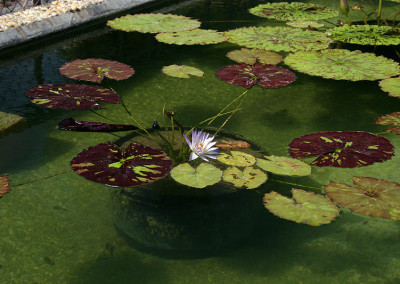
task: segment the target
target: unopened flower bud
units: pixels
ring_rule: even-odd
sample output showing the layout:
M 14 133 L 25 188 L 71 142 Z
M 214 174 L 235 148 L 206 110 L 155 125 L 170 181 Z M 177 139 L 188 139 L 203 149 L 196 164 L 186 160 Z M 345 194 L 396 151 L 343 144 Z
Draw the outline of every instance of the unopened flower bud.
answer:
M 340 10 L 343 14 L 347 16 L 349 12 L 349 6 L 347 0 L 339 0 L 339 6 Z

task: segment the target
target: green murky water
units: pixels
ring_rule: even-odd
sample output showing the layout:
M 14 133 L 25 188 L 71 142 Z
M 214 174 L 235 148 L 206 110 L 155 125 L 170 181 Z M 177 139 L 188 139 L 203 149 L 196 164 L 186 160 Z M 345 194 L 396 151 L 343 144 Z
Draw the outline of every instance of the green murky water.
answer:
M 400 283 L 400 222 L 370 218 L 343 211 L 333 223 L 317 228 L 278 219 L 266 211 L 255 231 L 249 232 L 248 238 L 234 247 L 202 257 L 188 255 L 181 257 L 139 249 L 118 234 L 113 225 L 110 188 L 84 180 L 69 169 L 69 161 L 84 148 L 117 138 L 109 134 L 94 133 L 90 134 L 59 131 L 55 127 L 62 118 L 73 117 L 78 120 L 99 120 L 98 116 L 89 111 L 75 111 L 49 110 L 31 104 L 24 94 L 26 90 L 39 83 L 64 83 L 73 81 L 58 74 L 58 69 L 63 63 L 79 58 L 101 58 L 119 61 L 130 65 L 137 71 L 134 76 L 124 82 L 106 81 L 103 86 L 114 88 L 142 124 L 150 127 L 154 118 L 162 120 L 160 114 L 165 96 L 172 95 L 168 108 L 174 109 L 180 122 L 185 125 L 192 125 L 213 115 L 242 92 L 242 88 L 224 83 L 215 76 L 216 70 L 232 63 L 224 54 L 238 47 L 230 43 L 208 46 L 175 46 L 158 43 L 152 35 L 112 31 L 100 23 L 74 36 L 68 35 L 17 51 L 19 56 L 1 55 L 0 84 L 0 111 L 11 112 L 26 117 L 26 125 L 17 131 L 0 138 L 0 174 L 8 174 L 11 181 L 12 191 L 0 200 L 0 283 L 299 283 Z M 252 88 L 242 109 L 224 128 L 254 141 L 275 155 L 286 155 L 286 147 L 293 138 L 312 132 L 342 130 L 357 130 L 378 133 L 385 128 L 374 124 L 379 116 L 400 110 L 398 99 L 390 97 L 379 89 L 377 82 L 353 82 L 328 80 L 297 73 L 298 80 L 284 88 L 264 90 L 257 86 Z M 262 25 L 263 21 L 247 13 L 247 9 L 261 3 L 257 1 L 214 0 L 185 3 L 161 10 L 201 19 L 205 28 L 224 30 L 247 25 Z M 316 187 L 328 184 L 330 180 L 351 184 L 351 176 L 370 176 L 400 183 L 398 149 L 391 160 L 359 169 L 313 168 L 313 174 L 305 178 L 269 177 L 276 180 Z M 205 77 L 182 80 L 165 76 L 160 70 L 164 65 L 183 64 L 199 68 L 205 72 Z M 122 106 L 108 104 L 99 113 L 118 123 L 132 123 Z M 270 180 L 266 189 L 288 194 L 291 186 Z M 400 146 L 399 136 L 386 134 L 397 150 Z M 328 1 L 324 5 L 333 6 L 335 1 Z M 238 215 L 247 213 L 234 211 Z

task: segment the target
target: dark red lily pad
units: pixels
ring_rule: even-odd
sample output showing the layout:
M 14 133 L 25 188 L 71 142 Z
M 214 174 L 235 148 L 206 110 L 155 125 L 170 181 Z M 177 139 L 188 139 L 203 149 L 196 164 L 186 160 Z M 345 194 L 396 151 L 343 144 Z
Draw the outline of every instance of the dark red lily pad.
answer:
M 139 129 L 139 128 L 133 125 L 121 124 L 110 124 L 98 122 L 81 121 L 77 121 L 72 118 L 68 118 L 63 120 L 58 124 L 58 128 L 62 130 L 76 131 L 85 132 L 108 132 L 127 131 Z
M 81 176 L 89 180 L 111 186 L 115 186 L 126 187 L 147 184 L 163 177 L 171 171 L 172 163 L 171 159 L 163 152 L 153 148 L 133 143 L 128 146 L 125 151 L 114 144 L 109 142 L 96 145 L 84 150 L 73 159 L 70 163 L 71 168 Z
M 378 179 L 370 177 L 353 177 L 354 187 L 343 183 L 330 182 L 330 184 L 324 187 L 325 193 L 335 202 L 343 207 L 347 208 L 356 213 L 374 217 L 388 218 L 394 220 L 400 220 L 400 183 L 390 182 L 383 179 Z
M 65 76 L 72 79 L 89 81 L 99 83 L 106 77 L 110 79 L 119 80 L 126 79 L 130 77 L 134 74 L 134 70 L 128 65 L 115 61 L 100 59 L 91 58 L 83 60 L 79 59 L 69 62 L 65 63 L 60 69 L 60 73 Z
M 384 125 L 391 125 L 396 126 L 391 128 L 386 129 L 387 132 L 391 132 L 396 134 L 400 134 L 400 112 L 393 112 L 393 113 L 381 116 L 381 117 L 377 118 L 379 119 L 374 123 Z
M 8 179 L 7 175 L 3 175 L 5 176 L 0 176 L 0 197 L 4 196 L 6 194 L 10 191 L 9 183 L 9 179 Z
M 43 85 L 38 85 L 27 91 L 26 95 L 31 98 L 31 102 L 49 108 L 72 110 L 73 109 L 99 109 L 104 107 L 95 102 L 119 103 L 119 95 L 110 89 L 90 85 L 68 84 L 45 84 Z
M 322 132 L 309 134 L 293 139 L 289 146 L 290 146 L 289 152 L 292 157 L 298 158 L 310 157 L 320 155 L 310 164 L 318 166 L 330 166 L 348 168 L 358 167 L 370 165 L 376 162 L 381 162 L 389 159 L 394 155 L 393 150 L 394 148 L 388 139 L 367 132 L 355 131 L 339 131 L 335 132 Z
M 249 88 L 256 84 L 260 85 L 263 89 L 272 88 L 276 88 L 288 85 L 296 80 L 296 77 L 294 73 L 284 68 L 279 66 L 259 63 L 252 65 L 241 63 L 242 64 L 230 65 L 222 68 L 217 71 L 217 76 L 230 84 L 237 85 Z

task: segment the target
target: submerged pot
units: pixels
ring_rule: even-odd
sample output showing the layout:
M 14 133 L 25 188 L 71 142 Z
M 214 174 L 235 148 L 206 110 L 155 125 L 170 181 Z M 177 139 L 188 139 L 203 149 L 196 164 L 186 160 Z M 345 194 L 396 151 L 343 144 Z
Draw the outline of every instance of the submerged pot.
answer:
M 178 183 L 169 176 L 149 184 L 113 192 L 114 214 L 114 223 L 118 230 L 138 244 L 150 249 L 173 251 L 213 251 L 217 249 L 231 246 L 250 236 L 256 227 L 260 217 L 264 212 L 261 195 L 254 190 L 238 189 L 227 183 L 220 182 L 214 185 L 201 189 L 194 188 Z M 238 139 L 238 137 L 226 133 L 222 133 L 223 138 Z M 254 143 L 250 143 L 254 151 L 259 149 Z M 135 138 L 128 143 L 138 141 Z

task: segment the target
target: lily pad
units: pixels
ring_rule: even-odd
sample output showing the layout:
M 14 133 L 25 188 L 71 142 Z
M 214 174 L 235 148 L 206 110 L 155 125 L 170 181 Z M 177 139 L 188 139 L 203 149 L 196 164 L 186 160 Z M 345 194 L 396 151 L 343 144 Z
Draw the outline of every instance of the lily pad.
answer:
M 285 197 L 278 193 L 273 191 L 264 195 L 263 202 L 264 200 L 264 206 L 272 213 L 278 217 L 299 223 L 304 223 L 313 226 L 317 226 L 330 223 L 339 214 L 339 210 L 335 204 L 328 198 L 320 194 L 292 188 L 292 198 Z
M 153 148 L 133 143 L 128 146 L 125 151 L 114 144 L 109 142 L 94 146 L 84 150 L 73 159 L 70 163 L 72 169 L 81 176 L 89 180 L 111 186 L 115 186 L 126 187 L 146 184 L 162 178 L 170 172 L 172 166 L 172 162 L 168 156 L 163 152 Z
M 187 17 L 183 16 L 170 14 L 152 13 L 142 14 L 128 15 L 108 21 L 107 25 L 114 29 L 130 32 L 135 31 L 145 33 L 175 32 L 195 29 L 200 27 L 201 23 L 197 20 Z
M 249 49 L 243 48 L 239 50 L 234 50 L 227 53 L 226 56 L 232 60 L 237 62 L 239 63 L 243 63 L 251 65 L 255 64 L 257 61 L 264 64 L 270 64 L 275 65 L 281 62 L 282 61 L 282 57 L 283 56 L 278 53 L 272 51 L 268 51 L 259 49 Z
M 238 167 L 247 167 L 252 165 L 256 162 L 256 158 L 250 154 L 244 152 L 238 151 L 230 151 L 231 155 L 224 153 L 220 153 L 217 157 L 218 161 L 219 161 L 225 164 Z
M 99 109 L 103 107 L 96 102 L 119 103 L 119 98 L 118 94 L 111 90 L 97 86 L 72 84 L 54 84 L 56 85 L 47 84 L 43 85 L 38 85 L 27 91 L 26 95 L 31 98 L 31 102 L 44 107 L 49 108 L 72 110 L 73 109 Z
M 326 49 L 326 50 L 306 52 L 300 51 L 293 54 L 289 54 L 283 61 L 292 68 L 300 72 L 315 76 L 320 76 L 325 78 L 329 78 L 337 80 L 348 80 L 352 81 L 367 80 L 375 80 L 388 78 L 396 75 L 400 73 L 400 68 L 398 63 L 390 59 L 370 53 L 363 53 L 359 50 L 353 51 L 342 49 Z
M 325 19 L 334 17 L 338 16 L 338 11 L 334 9 L 322 6 L 322 5 L 308 3 L 294 2 L 290 3 L 286 2 L 280 2 L 276 3 L 271 3 L 261 4 L 249 10 L 250 13 L 257 16 L 282 21 L 309 20 L 314 20 Z
M 87 132 L 108 132 L 127 131 L 140 129 L 134 125 L 118 124 L 111 124 L 98 122 L 80 121 L 75 120 L 72 118 L 68 118 L 63 120 L 58 124 L 58 128 L 62 130 L 76 131 Z
M 165 74 L 169 76 L 181 78 L 190 78 L 190 74 L 191 75 L 199 77 L 203 77 L 204 73 L 204 72 L 197 68 L 185 65 L 179 65 L 173 64 L 175 65 L 171 65 L 163 67 L 162 72 Z
M 223 42 L 228 39 L 221 33 L 217 31 L 213 30 L 195 29 L 196 30 L 183 31 L 179 32 L 167 33 L 160 33 L 156 35 L 156 39 L 160 42 L 169 44 L 184 45 L 200 45 L 215 44 Z
M 285 23 L 288 25 L 297 28 L 319 28 L 324 26 L 324 24 L 315 21 L 303 20 L 296 20 L 298 21 L 289 22 Z
M 389 182 L 383 179 L 378 179 L 370 177 L 352 177 L 354 187 L 343 183 L 330 182 L 330 184 L 324 187 L 325 193 L 335 202 L 341 206 L 347 208 L 356 213 L 374 217 L 380 217 L 395 220 L 400 220 L 400 184 L 393 182 Z
M 387 125 L 392 125 L 396 127 L 386 129 L 387 132 L 391 132 L 396 134 L 400 134 L 400 112 L 395 112 L 393 113 L 379 117 L 377 121 L 375 122 L 376 124 Z
M 110 79 L 118 80 L 122 80 L 126 79 L 130 77 L 134 74 L 134 70 L 128 65 L 115 61 L 100 59 L 90 58 L 82 60 L 79 59 L 65 63 L 60 69 L 60 73 L 65 76 L 72 79 L 89 81 L 99 83 L 106 77 Z
M 391 78 L 385 79 L 379 82 L 379 84 L 382 90 L 389 93 L 389 96 L 398 97 L 400 98 L 400 77 L 396 77 L 398 78 Z
M 243 171 L 242 171 L 236 167 L 230 167 L 224 171 L 223 176 L 223 180 L 227 182 L 232 183 L 234 186 L 239 188 L 244 187 L 250 189 L 258 188 L 261 185 L 267 181 L 267 175 L 260 170 L 256 169 L 252 167 L 245 167 Z
M 390 26 L 380 25 L 382 26 L 374 25 L 345 25 L 333 28 L 325 32 L 331 36 L 334 40 L 346 43 L 356 44 L 363 45 L 400 45 L 400 28 L 394 28 Z
M 279 26 L 271 27 L 273 26 L 267 26 L 265 27 L 246 27 L 230 30 L 224 33 L 229 42 L 235 43 L 249 48 L 264 49 L 264 50 L 294 52 L 301 50 L 309 51 L 310 50 L 319 50 L 328 48 L 332 40 L 323 33 L 316 31 L 312 31 L 289 27 Z
M 275 174 L 293 176 L 307 176 L 311 174 L 311 166 L 306 163 L 299 160 L 287 157 L 279 156 L 275 156 L 264 156 L 266 159 L 257 159 L 257 166 L 265 171 L 270 172 Z
M 6 194 L 10 191 L 9 183 L 9 179 L 8 179 L 7 175 L 2 175 L 4 176 L 0 176 L 0 197 L 4 196 Z
M 179 165 L 172 169 L 171 174 L 172 178 L 176 181 L 182 184 L 192 187 L 199 188 L 203 188 L 207 186 L 213 185 L 221 180 L 222 171 L 210 164 L 206 163 L 201 163 L 196 169 L 191 166 L 187 163 Z
M 292 157 L 299 158 L 318 156 L 311 164 L 318 166 L 330 166 L 348 168 L 358 167 L 370 165 L 376 162 L 381 162 L 390 159 L 394 154 L 394 148 L 388 139 L 371 133 L 358 131 L 338 131 L 334 132 L 322 132 L 309 134 L 293 139 L 289 146 L 290 146 L 289 152 Z
M 272 88 L 276 88 L 288 85 L 296 80 L 294 73 L 282 67 L 273 65 L 269 65 L 258 63 L 251 65 L 240 63 L 242 64 L 230 65 L 222 68 L 217 71 L 217 76 L 221 79 L 225 81 L 230 84 L 237 85 L 249 88 L 256 84 L 260 85 L 263 89 Z
M 23 118 L 21 116 L 9 113 L 1 112 L 0 110 L 0 133 L 19 123 Z

